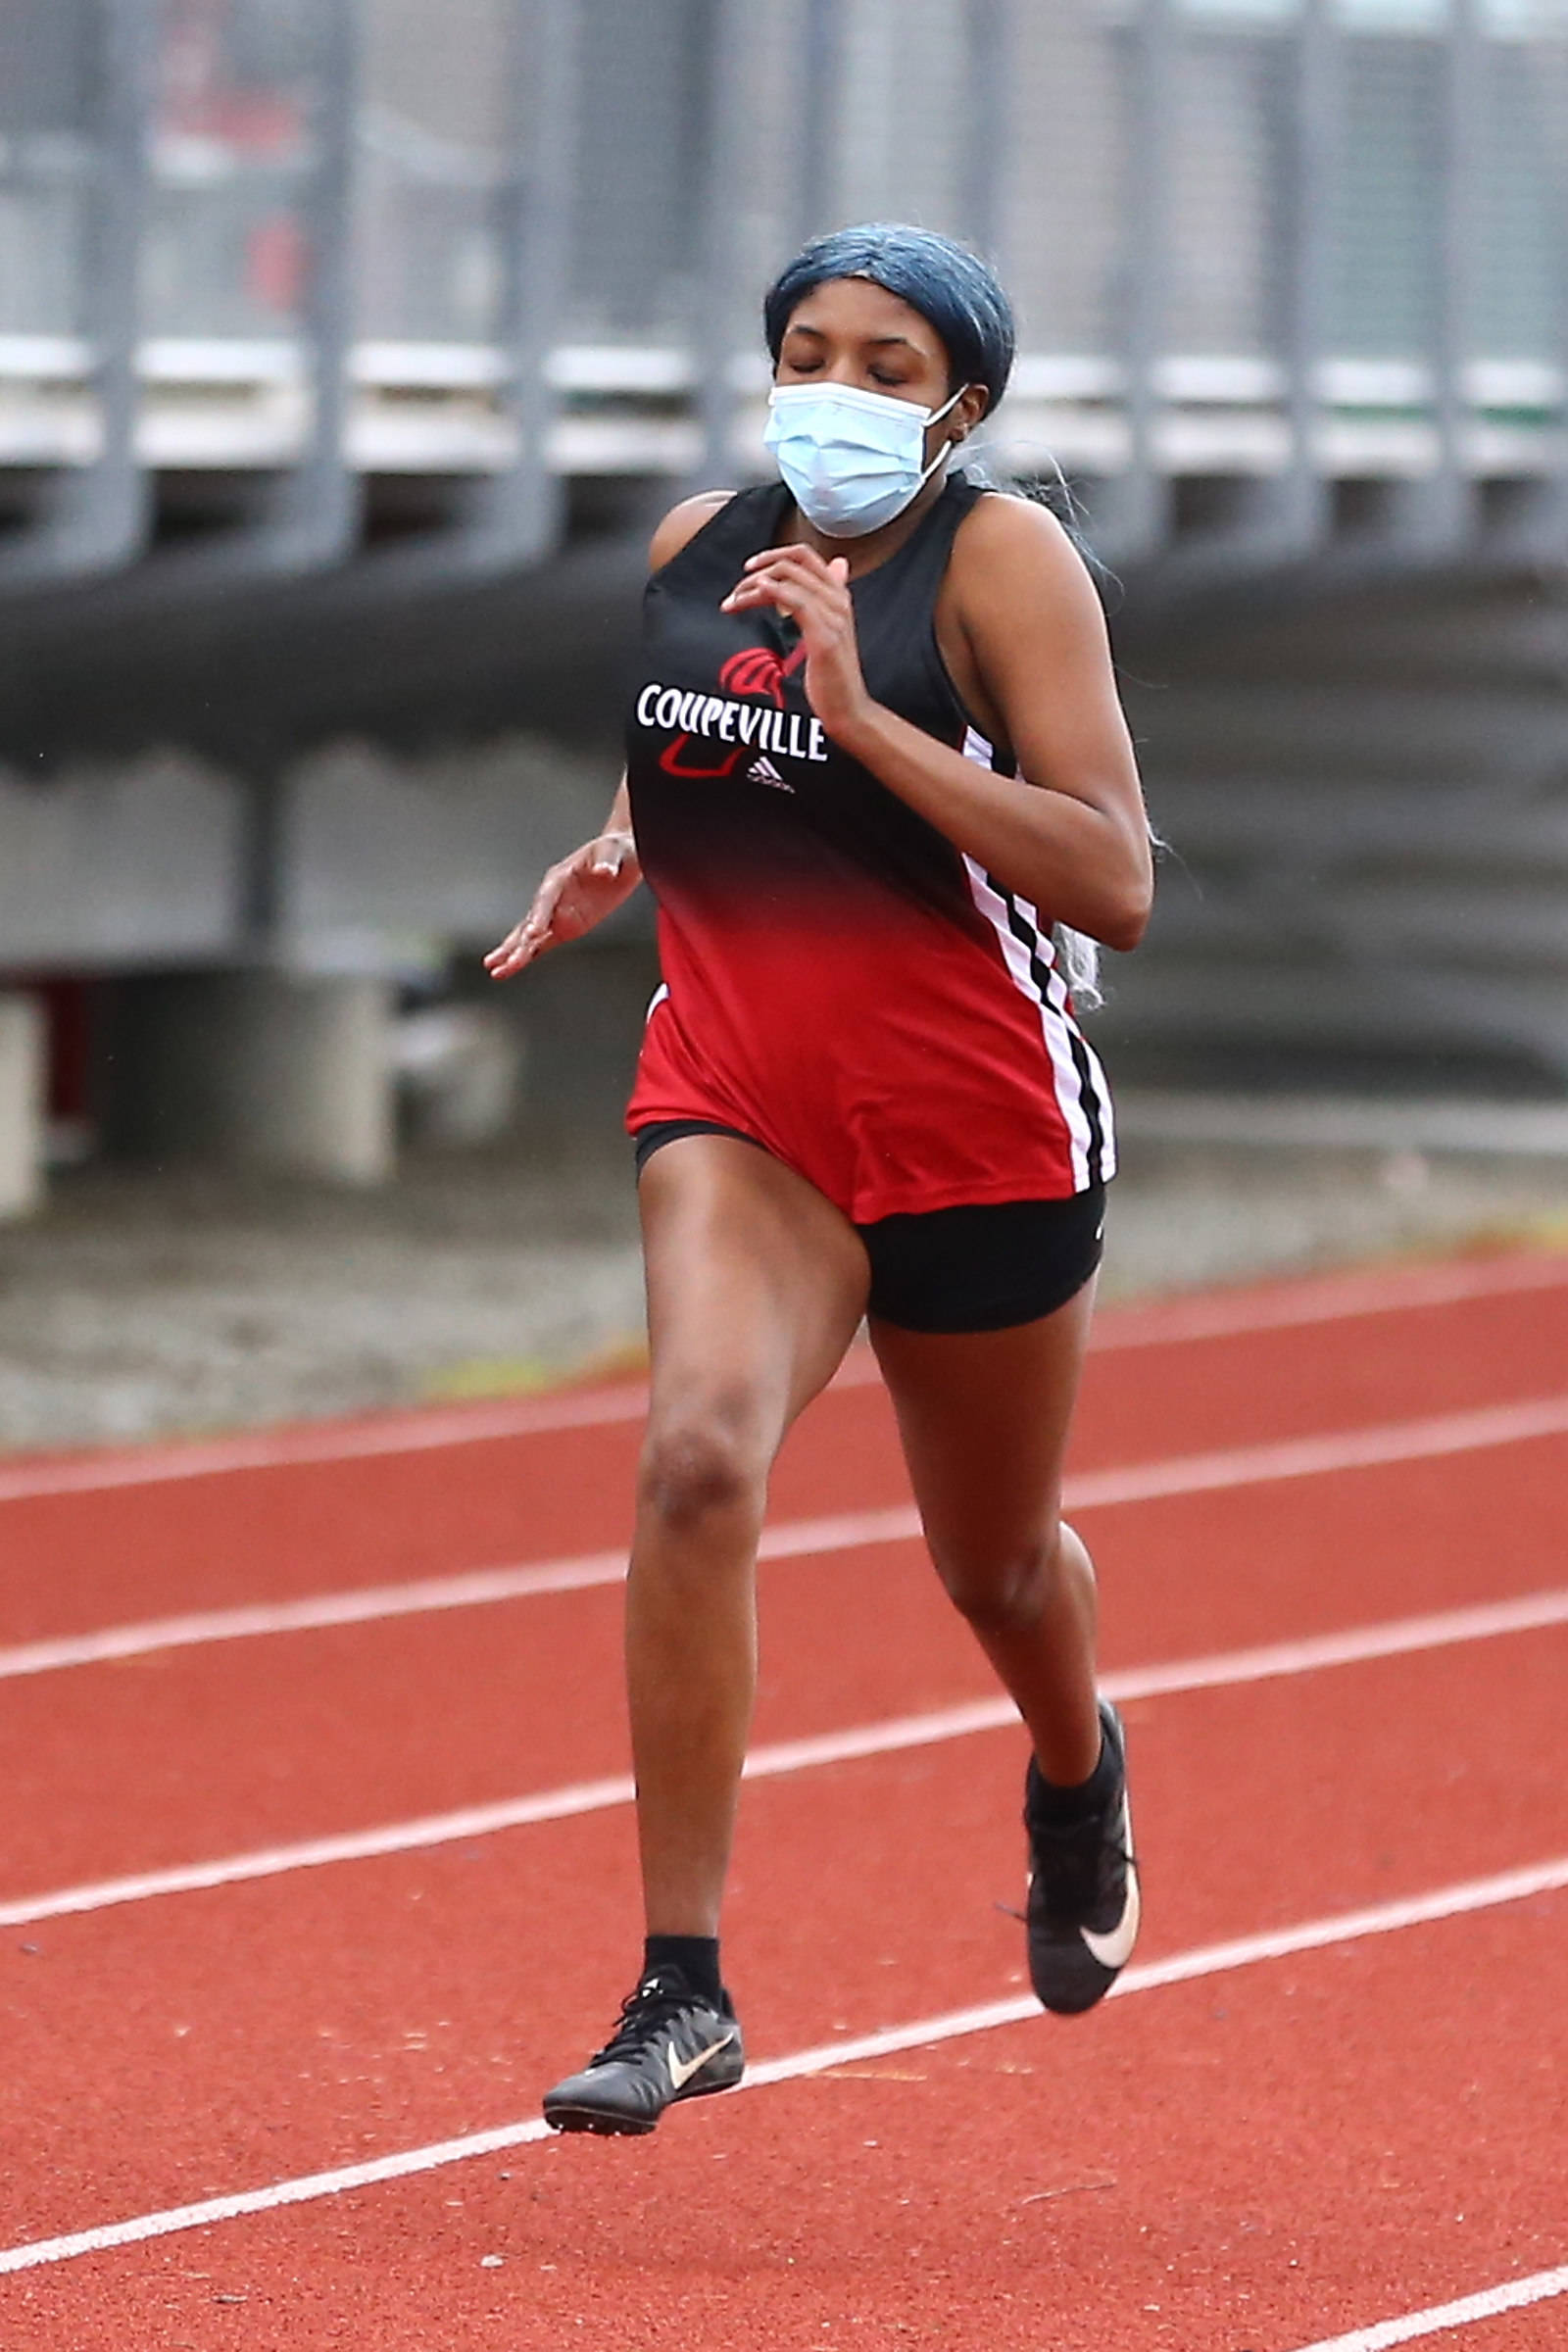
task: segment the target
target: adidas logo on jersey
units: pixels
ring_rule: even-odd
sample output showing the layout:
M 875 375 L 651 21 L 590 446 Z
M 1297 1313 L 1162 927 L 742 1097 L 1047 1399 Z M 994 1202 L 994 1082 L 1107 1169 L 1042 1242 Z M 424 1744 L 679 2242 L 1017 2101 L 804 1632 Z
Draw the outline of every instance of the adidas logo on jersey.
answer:
M 764 756 L 757 760 L 747 771 L 749 780 L 768 785 L 793 794 L 795 787 L 785 779 Z

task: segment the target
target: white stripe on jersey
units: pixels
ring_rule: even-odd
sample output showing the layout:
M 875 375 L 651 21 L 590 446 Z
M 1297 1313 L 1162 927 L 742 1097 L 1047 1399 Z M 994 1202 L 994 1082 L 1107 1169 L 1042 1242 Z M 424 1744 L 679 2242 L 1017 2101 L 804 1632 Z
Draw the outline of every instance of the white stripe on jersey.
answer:
M 1053 1068 L 1054 1093 L 1067 1132 L 1075 1189 L 1082 1190 L 1097 1181 L 1108 1181 L 1116 1170 L 1114 1133 L 1108 1086 L 1098 1058 L 1071 1016 L 1066 985 L 1057 964 L 1054 946 L 1034 906 L 1012 893 L 1012 905 L 1030 937 L 1021 940 L 1010 923 L 1006 902 L 990 875 L 975 859 L 962 858 L 974 904 L 995 931 L 1006 969 L 1019 990 L 1038 1009 L 1043 1036 Z M 994 765 L 993 746 L 971 726 L 966 729 L 962 756 L 989 769 Z M 1102 1148 L 1094 1157 L 1094 1133 L 1074 1045 L 1085 1061 L 1092 1104 L 1101 1128 Z M 1034 975 L 1038 968 L 1047 974 L 1044 991 Z
M 1079 1102 L 1086 1109 L 1091 1102 L 1102 1131 L 1097 1172 L 1100 1181 L 1107 1183 L 1116 1172 L 1114 1124 L 1109 1088 L 1101 1062 L 1070 1010 L 1070 993 L 1050 933 L 1032 904 L 1014 893 L 1011 903 L 1037 941 L 1035 953 L 1048 969 L 1047 999 L 1049 1006 L 1076 1047 L 1076 1057 L 1069 1051 Z

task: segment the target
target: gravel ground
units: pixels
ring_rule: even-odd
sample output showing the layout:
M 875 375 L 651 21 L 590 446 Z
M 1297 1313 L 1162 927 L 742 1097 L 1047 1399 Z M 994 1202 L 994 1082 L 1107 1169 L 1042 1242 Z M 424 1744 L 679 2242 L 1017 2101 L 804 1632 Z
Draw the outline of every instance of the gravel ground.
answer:
M 0 1229 L 0 1445 L 16 1448 L 132 1439 L 525 1388 L 636 1356 L 642 1336 L 641 1279 L 627 1152 L 616 1134 L 596 1126 L 477 1154 L 413 1153 L 397 1185 L 374 1195 L 188 1171 L 93 1168 L 60 1179 L 41 1217 Z M 1123 1297 L 1385 1255 L 1452 1250 L 1490 1239 L 1532 1238 L 1568 1249 L 1568 1159 L 1489 1160 L 1475 1154 L 1153 1140 L 1131 1118 L 1113 1197 L 1102 1296 Z

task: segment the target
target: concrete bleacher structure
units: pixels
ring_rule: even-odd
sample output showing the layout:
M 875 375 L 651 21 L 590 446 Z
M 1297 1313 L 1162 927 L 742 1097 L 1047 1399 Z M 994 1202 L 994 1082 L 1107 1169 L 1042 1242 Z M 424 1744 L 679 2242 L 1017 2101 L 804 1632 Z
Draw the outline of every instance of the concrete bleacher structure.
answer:
M 1568 577 L 1481 579 L 1459 573 L 1315 597 L 1203 632 L 1202 643 L 1164 651 L 1166 686 L 1128 684 L 1156 823 L 1174 845 L 1147 950 L 1116 966 L 1113 1025 L 1149 1069 L 1196 1066 L 1195 1045 L 1250 1072 L 1360 1067 L 1377 1086 L 1472 1082 L 1516 1095 L 1568 1093 Z
M 1118 632 L 1160 692 L 1129 687 L 1156 813 L 1203 893 L 1173 868 L 1150 949 L 1122 974 L 1112 1016 L 1178 1062 L 1198 1039 L 1262 1054 L 1367 1044 L 1392 1056 L 1479 1056 L 1549 1088 L 1568 1074 L 1562 577 L 1568 568 L 1568 0 L 15 0 L 0 54 L 0 990 L 66 973 L 144 980 L 145 1011 L 207 1000 L 207 1028 L 268 1071 L 267 991 L 297 1055 L 319 1034 L 323 1098 L 346 1102 L 339 1057 L 411 960 L 478 948 L 595 808 L 612 753 L 615 677 L 648 513 L 688 483 L 759 473 L 765 365 L 757 348 L 756 293 L 806 232 L 845 218 L 910 216 L 958 231 L 997 255 L 1020 304 L 1024 349 L 987 452 L 999 479 L 1069 480 L 1119 600 Z M 389 1164 L 385 1115 L 323 1123 L 318 1106 L 270 1125 L 272 1153 L 364 1179 Z M 579 751 L 450 752 L 522 730 L 574 737 Z M 0 1121 L 33 1121 L 19 1159 L 37 1158 L 36 1082 L 22 1077 Z M 337 988 L 358 1011 L 300 1025 Z M 256 1128 L 230 1116 L 220 1141 L 250 1152 Z

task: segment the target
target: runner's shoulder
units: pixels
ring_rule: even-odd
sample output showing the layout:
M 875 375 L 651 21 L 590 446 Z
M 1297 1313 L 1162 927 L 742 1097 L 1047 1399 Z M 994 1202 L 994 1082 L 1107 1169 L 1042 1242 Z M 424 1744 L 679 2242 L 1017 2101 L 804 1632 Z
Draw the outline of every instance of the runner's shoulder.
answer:
M 657 572 L 673 560 L 699 531 L 720 512 L 736 494 L 731 488 L 702 492 L 681 501 L 665 514 L 653 534 L 649 555 L 650 568 Z
M 954 549 L 972 564 L 1012 563 L 1031 568 L 1083 566 L 1081 556 L 1059 518 L 1044 504 L 1016 492 L 987 488 L 960 522 Z
M 1017 600 L 1032 601 L 1043 598 L 1069 611 L 1100 613 L 1099 599 L 1084 556 L 1059 518 L 1041 503 L 1012 492 L 987 490 L 964 516 L 955 538 L 952 563 L 953 582 L 962 608 L 994 612 Z

